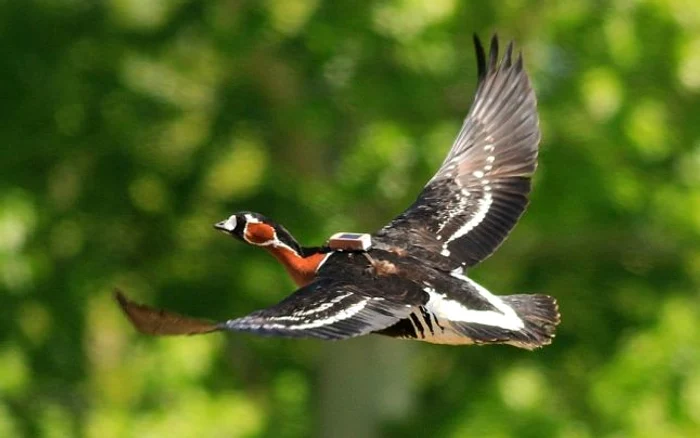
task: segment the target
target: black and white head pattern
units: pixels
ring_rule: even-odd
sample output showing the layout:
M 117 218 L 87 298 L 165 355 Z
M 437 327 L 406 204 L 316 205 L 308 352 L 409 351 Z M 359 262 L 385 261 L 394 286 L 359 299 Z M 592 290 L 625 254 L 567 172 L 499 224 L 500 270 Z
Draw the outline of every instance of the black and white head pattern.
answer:
M 230 216 L 225 220 L 215 224 L 215 228 L 233 236 L 240 240 L 252 245 L 266 247 L 283 247 L 299 254 L 301 249 L 298 243 L 288 231 L 282 226 L 262 215 L 258 213 L 248 212 L 241 212 Z

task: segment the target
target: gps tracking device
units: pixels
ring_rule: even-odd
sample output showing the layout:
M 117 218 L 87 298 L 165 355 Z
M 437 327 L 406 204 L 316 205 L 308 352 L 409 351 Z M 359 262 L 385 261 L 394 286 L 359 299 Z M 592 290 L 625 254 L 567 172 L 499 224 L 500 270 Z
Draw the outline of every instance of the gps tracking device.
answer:
M 342 232 L 332 235 L 328 241 L 328 247 L 333 250 L 350 251 L 367 251 L 371 246 L 371 239 L 370 234 L 362 233 L 350 233 Z

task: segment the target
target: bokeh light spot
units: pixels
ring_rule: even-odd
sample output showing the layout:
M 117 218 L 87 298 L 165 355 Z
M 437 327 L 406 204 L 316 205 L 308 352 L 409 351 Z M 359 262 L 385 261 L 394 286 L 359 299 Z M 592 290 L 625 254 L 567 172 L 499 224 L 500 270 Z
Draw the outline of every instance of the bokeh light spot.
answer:
M 316 9 L 318 4 L 318 0 L 287 0 L 283 1 L 267 0 L 265 3 L 269 12 L 273 27 L 279 32 L 289 36 L 298 33 Z
M 665 158 L 670 152 L 666 127 L 667 125 L 667 119 L 666 110 L 661 102 L 654 100 L 646 99 L 637 104 L 632 110 L 626 123 L 625 128 L 625 132 L 642 156 L 649 160 L 659 160 Z
M 520 366 L 511 368 L 502 377 L 499 381 L 499 386 L 502 398 L 509 407 L 515 410 L 523 410 L 536 408 L 540 404 L 544 397 L 544 389 L 546 385 L 540 372 L 536 369 L 529 367 Z
M 208 196 L 223 200 L 230 200 L 244 196 L 254 191 L 261 183 L 267 167 L 268 158 L 264 150 L 264 145 L 256 139 L 251 137 L 235 138 L 231 144 L 223 150 L 209 169 L 205 179 L 205 191 Z
M 418 35 L 428 27 L 444 20 L 453 14 L 456 4 L 456 0 L 435 0 L 431 1 L 415 0 L 392 0 L 376 4 L 373 11 L 373 20 L 375 28 L 380 32 L 400 40 L 408 40 Z
M 582 88 L 582 94 L 588 110 L 597 120 L 602 121 L 609 119 L 616 114 L 620 106 L 622 98 L 621 86 L 618 78 L 612 70 L 600 67 L 587 71 L 583 79 Z
M 129 191 L 133 204 L 138 208 L 148 213 L 160 213 L 168 207 L 169 201 L 169 194 L 167 188 L 160 178 L 152 174 L 142 176 L 138 178 L 130 184 Z

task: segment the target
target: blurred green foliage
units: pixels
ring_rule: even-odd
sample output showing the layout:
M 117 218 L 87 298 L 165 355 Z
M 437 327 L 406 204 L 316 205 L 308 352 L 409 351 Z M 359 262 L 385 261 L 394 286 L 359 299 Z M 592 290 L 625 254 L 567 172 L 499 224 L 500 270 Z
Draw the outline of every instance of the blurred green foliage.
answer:
M 0 1 L 0 380 L 0 437 L 201 437 L 333 435 L 324 413 L 325 405 L 345 396 L 347 425 L 374 411 L 376 436 L 517 437 L 700 437 L 700 3 L 687 0 L 543 1 L 462 2 L 455 0 L 390 0 L 375 2 L 300 0 L 108 0 Z M 157 340 L 135 334 L 112 301 L 111 289 L 118 285 L 142 301 L 194 315 L 223 320 L 275 302 L 294 289 L 284 272 L 268 255 L 215 234 L 210 225 L 239 210 L 259 211 L 280 221 L 308 246 L 320 243 L 337 230 L 375 231 L 409 204 L 442 160 L 471 103 L 476 72 L 471 36 L 474 31 L 486 39 L 495 30 L 521 48 L 539 98 L 544 141 L 530 209 L 502 249 L 471 274 L 496 293 L 543 292 L 558 297 L 564 319 L 553 346 L 531 353 L 510 347 L 461 348 L 369 339 L 332 344 L 226 335 Z M 361 378 L 367 366 L 375 368 L 374 381 Z M 344 350 L 354 361 L 335 360 Z M 358 382 L 343 379 L 358 369 Z

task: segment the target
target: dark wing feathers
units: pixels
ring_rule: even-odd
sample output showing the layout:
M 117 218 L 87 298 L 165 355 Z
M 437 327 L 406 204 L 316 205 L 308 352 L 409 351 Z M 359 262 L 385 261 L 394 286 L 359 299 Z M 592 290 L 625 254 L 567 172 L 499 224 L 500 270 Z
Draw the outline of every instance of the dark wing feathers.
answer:
M 410 313 L 411 303 L 397 299 L 383 298 L 380 290 L 362 290 L 347 281 L 324 278 L 316 281 L 300 289 L 276 305 L 253 312 L 246 316 L 217 323 L 193 318 L 135 303 L 129 300 L 120 292 L 115 293 L 117 300 L 133 325 L 143 333 L 153 335 L 181 335 L 198 334 L 224 330 L 248 332 L 265 335 L 327 339 L 343 339 L 361 335 L 386 328 Z M 422 294 L 414 294 L 417 305 L 423 297 Z
M 381 291 L 360 290 L 358 286 L 346 281 L 323 278 L 302 288 L 275 306 L 256 311 L 244 317 L 226 321 L 223 325 L 227 330 L 251 332 L 256 334 L 327 339 L 343 339 L 370 333 L 387 327 L 410 314 L 409 303 L 393 301 L 383 297 Z
M 378 241 L 394 244 L 403 238 L 402 245 L 431 249 L 442 254 L 441 267 L 472 266 L 486 258 L 502 243 L 527 207 L 531 176 L 536 168 L 540 136 L 535 96 L 523 67 L 521 54 L 513 61 L 513 43 L 508 44 L 502 60 L 498 62 L 498 40 L 494 35 L 487 60 L 479 38 L 474 38 L 479 81 L 473 105 L 450 151 L 436 174 L 428 183 L 412 206 L 376 234 Z M 429 233 L 405 233 L 407 229 L 422 228 L 428 229 Z M 405 241 L 406 236 L 429 236 L 433 241 L 416 239 Z
M 476 54 L 477 60 L 477 71 L 479 83 L 483 81 L 486 75 L 486 71 L 485 52 L 482 45 L 480 40 L 476 34 L 473 35 L 473 40 L 475 47 Z M 496 48 L 498 43 L 496 38 Z M 493 48 L 493 41 L 492 46 Z

